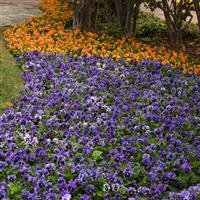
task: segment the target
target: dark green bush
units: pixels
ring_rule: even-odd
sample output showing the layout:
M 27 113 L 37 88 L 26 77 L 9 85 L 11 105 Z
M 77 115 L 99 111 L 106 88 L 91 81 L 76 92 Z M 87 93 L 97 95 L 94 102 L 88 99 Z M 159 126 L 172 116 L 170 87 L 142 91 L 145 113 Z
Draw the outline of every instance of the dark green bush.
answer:
M 139 14 L 139 16 L 137 22 L 137 26 L 136 37 L 141 38 L 141 39 L 144 38 L 148 37 L 152 38 L 163 37 L 168 37 L 168 29 L 166 24 L 165 21 L 156 16 L 152 13 L 146 13 L 141 11 Z M 97 26 L 98 30 L 102 31 L 107 34 L 114 36 L 120 36 L 120 30 L 118 24 L 113 19 L 113 22 L 106 22 L 105 19 L 102 23 L 100 19 L 97 24 Z M 198 36 L 197 27 L 195 24 L 192 23 L 187 26 L 187 27 L 183 32 L 183 37 L 185 38 L 192 37 L 196 38 Z M 69 24 L 73 22 L 68 22 Z
M 191 37 L 196 38 L 198 35 L 198 30 L 197 26 L 193 23 L 189 24 L 183 32 L 183 37 Z
M 156 37 L 163 36 L 167 37 L 168 35 L 167 25 L 166 25 L 165 21 L 156 16 L 152 13 L 150 13 L 140 12 L 137 23 L 137 29 L 136 36 L 139 37 Z M 187 26 L 187 27 L 183 32 L 183 36 L 184 38 L 189 37 L 197 37 L 198 33 L 197 32 L 197 26 L 194 24 L 192 23 Z
M 119 27 L 117 23 L 98 23 L 98 29 L 102 30 L 103 32 L 109 35 L 115 36 L 119 36 L 120 35 L 120 31 Z
M 141 37 L 147 37 L 147 36 L 151 37 L 157 35 L 155 36 L 160 36 L 165 35 L 167 31 L 167 27 L 165 22 L 163 20 L 151 13 L 140 12 L 137 23 L 137 29 L 136 36 Z

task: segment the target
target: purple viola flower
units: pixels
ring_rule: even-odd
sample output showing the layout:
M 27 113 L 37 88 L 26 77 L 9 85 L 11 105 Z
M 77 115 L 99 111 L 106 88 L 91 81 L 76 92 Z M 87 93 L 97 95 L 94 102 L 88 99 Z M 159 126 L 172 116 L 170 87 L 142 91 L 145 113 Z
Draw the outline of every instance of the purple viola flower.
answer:
M 92 180 L 95 181 L 97 181 L 99 177 L 99 172 L 95 171 L 93 171 L 91 175 L 92 176 Z
M 152 171 L 150 172 L 148 173 L 150 174 L 148 174 L 152 182 L 153 181 L 154 182 L 158 180 L 158 173 L 155 171 L 156 172 Z
M 119 154 L 115 154 L 114 157 L 115 161 L 118 162 L 122 162 L 124 159 L 124 155 L 117 153 Z
M 119 185 L 121 184 L 116 183 L 112 185 L 112 189 L 114 192 L 118 192 L 121 186 Z
M 146 187 L 142 187 L 142 186 L 138 188 L 138 193 L 142 196 L 147 196 L 149 194 L 150 190 L 150 189 Z
M 54 190 L 54 187 L 52 182 L 48 182 L 46 186 L 47 191 L 51 192 L 52 191 Z
M 33 190 L 34 190 L 34 194 L 39 195 L 42 191 L 43 187 L 42 189 L 40 186 L 35 186 Z
M 111 188 L 109 184 L 107 183 L 106 182 L 103 186 L 103 191 L 105 192 L 109 192 Z
M 169 198 L 170 200 L 174 200 L 179 198 L 177 193 L 173 192 L 170 192 L 169 194 Z
M 39 179 L 37 183 L 37 185 L 40 187 L 38 188 L 42 188 L 46 186 L 46 181 L 43 179 Z
M 67 193 L 62 196 L 61 197 L 62 200 L 71 200 L 72 197 L 70 193 Z
M 57 198 L 57 194 L 55 193 L 47 193 L 46 196 L 46 200 L 56 200 Z
M 95 189 L 94 185 L 90 184 L 86 186 L 86 191 L 88 194 L 92 194 L 96 192 Z
M 120 200 L 120 195 L 117 193 L 115 193 L 114 196 L 114 200 Z
M 76 187 L 76 182 L 74 181 L 69 181 L 67 184 L 67 190 L 71 193 L 73 193 L 75 190 L 77 186 Z
M 40 159 L 44 159 L 47 153 L 46 150 L 41 147 L 37 147 L 35 151 L 36 158 L 37 157 Z
M 181 165 L 181 169 L 186 173 L 189 173 L 191 170 L 191 165 L 190 167 L 189 163 L 184 163 Z
M 164 172 L 163 175 L 163 179 L 166 180 L 170 180 L 172 179 L 177 175 L 173 172 Z
M 79 176 L 80 180 L 84 181 L 82 182 L 87 182 L 87 181 L 89 177 L 88 173 L 84 171 L 82 172 L 81 172 Z
M 87 194 L 83 194 L 83 196 L 82 194 L 79 200 L 90 200 L 90 198 Z
M 55 168 L 55 164 L 53 163 L 49 163 L 47 164 L 46 164 L 45 168 L 47 169 L 49 173 L 52 173 Z
M 142 158 L 142 162 L 146 165 L 148 165 L 150 161 L 150 155 L 148 154 L 144 154 Z
M 22 193 L 22 195 L 24 199 L 29 199 L 30 193 L 29 191 L 25 190 L 23 190 Z
M 125 168 L 125 170 L 123 172 L 125 177 L 131 177 L 133 174 L 133 170 L 130 168 Z
M 15 181 L 16 179 L 16 175 L 9 175 L 8 177 L 8 181 L 11 182 Z
M 66 182 L 62 182 L 58 183 L 58 186 L 57 186 L 60 192 L 61 191 L 66 190 L 68 188 Z
M 134 187 L 129 187 L 128 190 L 129 197 L 130 195 L 131 197 L 135 196 L 137 191 L 136 190 Z
M 166 184 L 163 184 L 161 183 L 156 186 L 157 190 L 161 193 L 165 192 L 167 188 Z
M 112 183 L 115 181 L 116 177 L 116 175 L 112 173 L 111 173 L 107 175 L 107 179 Z
M 87 156 L 91 153 L 92 149 L 90 146 L 86 146 L 84 149 L 84 152 Z
M 186 190 L 184 190 L 180 192 L 180 195 L 181 199 L 185 200 L 189 200 L 191 197 L 190 192 Z

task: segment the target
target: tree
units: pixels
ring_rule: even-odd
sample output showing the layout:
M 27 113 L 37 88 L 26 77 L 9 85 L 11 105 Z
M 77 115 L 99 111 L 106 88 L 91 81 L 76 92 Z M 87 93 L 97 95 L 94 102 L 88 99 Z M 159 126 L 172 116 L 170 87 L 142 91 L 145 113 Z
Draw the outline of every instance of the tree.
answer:
M 79 29 L 82 31 L 93 31 L 97 28 L 96 27 L 98 16 L 98 12 L 101 8 L 105 9 L 105 8 L 104 4 L 108 6 L 108 1 L 107 2 L 103 0 L 68 0 L 68 2 L 71 7 L 73 11 L 73 28 L 75 29 Z M 118 22 L 122 35 L 123 36 L 135 36 L 136 28 L 136 21 L 138 17 L 139 9 L 142 0 L 110 0 L 109 4 L 114 4 L 115 6 L 111 9 L 116 13 L 117 21 Z
M 198 21 L 199 33 L 200 31 L 200 0 L 193 0 L 194 5 L 197 17 Z
M 122 35 L 127 37 L 131 36 L 135 36 L 136 30 L 136 22 L 138 17 L 139 9 L 140 5 L 142 1 L 140 0 L 114 0 L 116 9 L 116 11 L 118 22 Z
M 72 1 L 68 1 L 68 2 L 71 7 L 73 11 L 73 28 L 75 29 L 79 29 L 82 31 L 91 31 L 96 29 L 96 25 L 98 12 L 99 6 L 99 0 L 70 0 Z
M 191 7 L 192 5 L 192 1 L 190 0 L 180 0 L 178 3 L 177 0 L 147 0 L 147 4 L 153 11 L 156 7 L 162 10 L 164 14 L 166 22 L 168 29 L 170 41 L 172 46 L 177 50 L 184 49 L 182 34 L 183 31 L 191 21 L 193 17 L 190 12 Z

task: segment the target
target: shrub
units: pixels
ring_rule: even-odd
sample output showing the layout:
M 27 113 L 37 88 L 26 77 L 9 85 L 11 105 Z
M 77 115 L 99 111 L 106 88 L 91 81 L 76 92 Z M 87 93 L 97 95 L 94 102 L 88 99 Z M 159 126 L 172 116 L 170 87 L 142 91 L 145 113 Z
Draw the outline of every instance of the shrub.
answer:
M 144 37 L 149 36 L 151 37 L 156 35 L 157 36 L 166 36 L 167 31 L 167 27 L 165 21 L 159 18 L 160 17 L 155 17 L 155 15 L 151 13 L 146 13 L 141 11 L 138 18 L 137 25 L 137 36 L 140 37 Z

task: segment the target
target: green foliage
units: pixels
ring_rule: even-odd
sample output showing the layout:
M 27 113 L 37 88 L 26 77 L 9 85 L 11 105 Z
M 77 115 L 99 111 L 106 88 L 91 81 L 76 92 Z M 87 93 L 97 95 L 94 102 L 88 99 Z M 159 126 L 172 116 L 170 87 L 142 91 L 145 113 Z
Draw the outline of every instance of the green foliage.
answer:
M 71 28 L 73 23 L 73 19 L 71 18 L 72 19 L 67 19 L 64 21 L 64 25 L 65 29 L 67 29 Z
M 168 35 L 168 31 L 167 27 L 166 22 L 158 17 L 157 17 L 152 13 L 140 12 L 137 22 L 137 29 L 136 36 L 139 37 L 167 37 Z M 196 38 L 198 36 L 197 27 L 195 24 L 191 23 L 183 31 L 183 37 L 194 37 Z
M 109 35 L 115 36 L 119 36 L 120 32 L 120 29 L 117 23 L 108 23 L 110 22 L 106 23 L 102 23 L 98 22 L 98 28 L 101 30 L 103 30 L 103 32 Z
M 10 199 L 22 199 L 21 194 L 21 192 L 23 188 L 21 183 L 19 182 L 11 182 L 10 184 L 9 182 L 8 189 L 9 187 L 8 191 L 8 195 Z
M 101 159 L 102 155 L 102 152 L 97 150 L 95 150 L 92 154 L 92 158 L 93 160 L 97 160 Z
M 137 29 L 136 36 L 143 37 L 149 36 L 153 36 L 158 35 L 158 36 L 165 35 L 167 31 L 167 27 L 165 22 L 163 20 L 151 13 L 140 12 L 137 22 Z
M 165 21 L 156 16 L 152 13 L 148 13 L 140 11 L 139 16 L 137 22 L 137 26 L 136 37 L 167 37 L 168 35 L 167 25 L 166 25 Z M 109 35 L 118 36 L 120 35 L 120 30 L 118 25 L 116 24 L 118 23 L 100 23 L 99 21 L 98 26 L 98 28 Z M 187 26 L 187 27 L 183 32 L 183 36 L 186 37 L 196 37 L 198 36 L 197 27 L 195 24 L 192 23 Z
M 197 38 L 198 36 L 198 32 L 197 27 L 194 23 L 190 23 L 183 32 L 183 36 L 186 37 L 190 37 Z
M 65 179 L 69 181 L 69 180 L 73 179 L 73 174 L 71 170 L 71 168 L 67 168 L 64 170 L 65 178 Z M 56 182 L 56 177 L 54 181 Z

